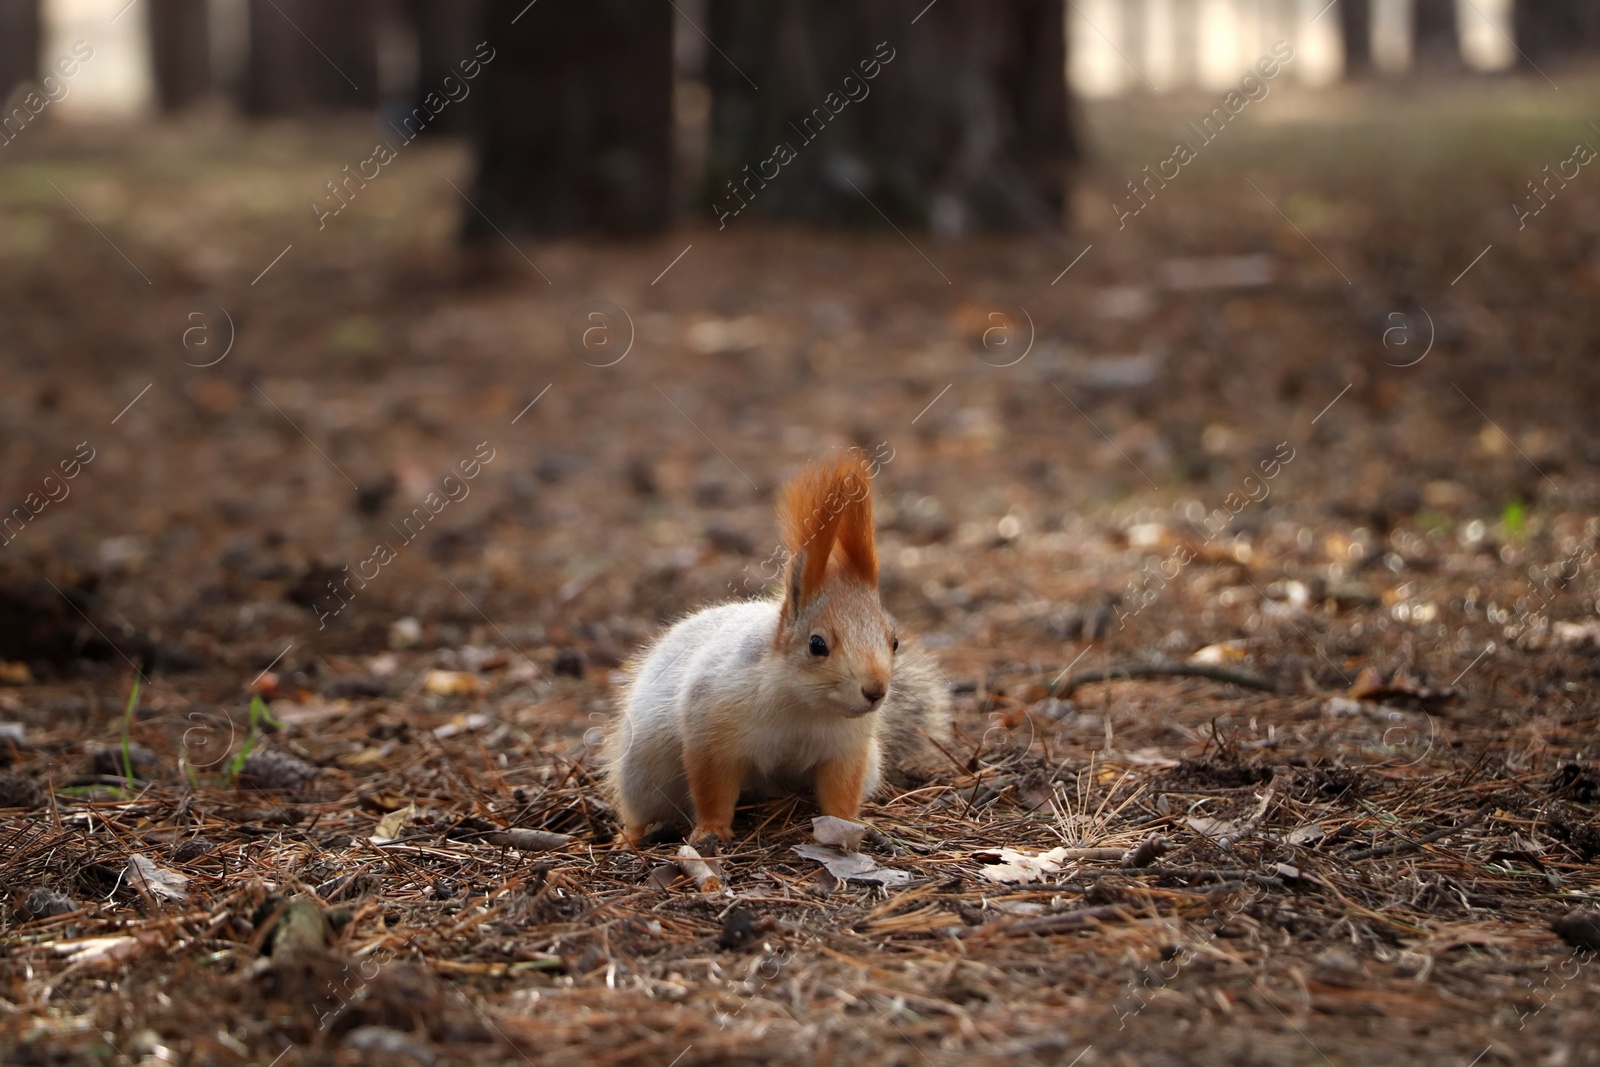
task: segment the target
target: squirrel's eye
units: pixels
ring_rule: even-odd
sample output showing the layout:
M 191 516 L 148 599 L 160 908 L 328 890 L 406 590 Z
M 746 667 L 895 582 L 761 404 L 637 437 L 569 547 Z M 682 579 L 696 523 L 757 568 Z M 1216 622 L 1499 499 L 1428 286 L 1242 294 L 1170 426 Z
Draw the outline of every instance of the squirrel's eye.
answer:
M 810 644 L 809 648 L 812 655 L 820 657 L 826 657 L 829 653 L 828 645 L 822 636 L 814 634 L 810 639 Z
M 897 652 L 899 645 L 898 636 L 893 636 L 891 643 L 891 648 L 892 652 Z

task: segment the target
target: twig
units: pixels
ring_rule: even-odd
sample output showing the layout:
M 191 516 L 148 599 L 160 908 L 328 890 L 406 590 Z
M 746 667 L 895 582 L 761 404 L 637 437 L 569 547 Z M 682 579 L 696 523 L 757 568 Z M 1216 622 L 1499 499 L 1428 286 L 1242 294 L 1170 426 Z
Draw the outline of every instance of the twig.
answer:
M 1257 675 L 1228 668 L 1201 664 L 1177 663 L 1152 663 L 1148 664 L 1130 664 L 1086 671 L 1070 676 L 1058 684 L 1051 684 L 1047 689 L 1051 696 L 1065 698 L 1081 685 L 1094 682 L 1115 680 L 1119 678 L 1130 680 L 1175 677 L 1198 677 L 1266 692 L 1277 692 L 1276 684 Z
M 1340 857 L 1345 860 L 1360 860 L 1398 854 L 1416 850 L 1475 824 L 1494 807 L 1495 803 L 1491 801 L 1483 805 L 1462 821 L 1454 825 L 1431 832 L 1418 838 L 1355 851 Z
M 1126 920 L 1134 917 L 1130 909 L 1125 903 L 1087 907 L 1051 915 L 1011 922 L 1001 922 L 974 927 L 964 928 L 956 932 L 958 937 L 972 937 L 984 933 L 1025 934 L 1051 933 L 1080 927 L 1092 923 L 1113 920 Z
M 1136 847 L 1125 852 L 1120 861 L 1122 868 L 1147 868 L 1171 849 L 1171 842 L 1165 837 L 1159 834 L 1152 834 Z
M 1279 888 L 1283 887 L 1283 880 L 1280 876 L 1264 874 L 1255 871 L 1172 867 L 1147 867 L 1127 870 L 1123 873 L 1182 879 L 1192 882 L 1240 883 L 1245 882 Z
M 1257 829 L 1264 815 L 1274 799 L 1278 779 L 1275 767 L 1275 773 L 1256 811 L 1245 823 L 1241 825 L 1236 833 L 1222 835 L 1216 840 L 1220 848 L 1230 848 L 1252 835 Z

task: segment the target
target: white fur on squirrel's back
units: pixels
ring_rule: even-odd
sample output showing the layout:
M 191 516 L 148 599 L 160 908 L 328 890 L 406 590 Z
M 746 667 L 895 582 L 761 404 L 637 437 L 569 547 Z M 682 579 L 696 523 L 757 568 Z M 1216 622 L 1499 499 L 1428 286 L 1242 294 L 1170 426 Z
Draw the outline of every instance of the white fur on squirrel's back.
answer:
M 681 619 L 632 665 L 617 734 L 610 740 L 608 786 L 628 825 L 694 821 L 683 754 L 685 743 L 704 744 L 719 725 L 737 721 L 739 728 L 718 738 L 724 744 L 734 744 L 757 771 L 744 783 L 744 790 L 760 792 L 800 784 L 818 763 L 867 744 L 874 750 L 866 796 L 879 786 L 878 764 L 899 772 L 922 763 L 931 752 L 925 734 L 938 737 L 947 732 L 950 714 L 947 689 L 920 649 L 902 649 L 892 668 L 889 692 L 877 712 L 845 720 L 829 710 L 807 708 L 807 693 L 798 692 L 764 662 L 778 626 L 782 604 L 775 600 L 749 600 L 719 604 Z

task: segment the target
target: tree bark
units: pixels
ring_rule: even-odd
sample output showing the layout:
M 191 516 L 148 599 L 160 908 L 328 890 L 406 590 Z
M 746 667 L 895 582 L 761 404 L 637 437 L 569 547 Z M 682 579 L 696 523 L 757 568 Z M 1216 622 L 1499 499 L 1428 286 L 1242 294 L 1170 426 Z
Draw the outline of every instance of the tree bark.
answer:
M 1591 0 L 1516 0 L 1513 15 L 1513 36 L 1521 53 L 1523 64 L 1536 66 L 1600 52 L 1600 5 Z
M 1413 69 L 1442 69 L 1459 68 L 1462 64 L 1457 23 L 1456 0 L 1413 0 L 1412 22 L 1413 28 L 1412 37 Z
M 250 51 L 245 88 L 244 111 L 254 116 L 273 116 L 306 111 L 350 108 L 373 109 L 378 101 L 377 15 L 376 0 L 249 0 Z
M 168 113 L 180 111 L 203 100 L 212 90 L 208 9 L 207 0 L 148 0 L 148 25 L 157 98 L 162 111 Z
M 462 81 L 461 62 L 473 60 L 475 47 L 484 37 L 484 16 L 482 0 L 405 0 L 405 13 L 415 29 L 418 45 L 417 81 L 408 110 L 422 102 L 429 93 L 461 92 L 453 86 Z M 465 97 L 445 108 L 428 128 L 445 133 L 462 133 L 470 128 L 470 117 L 478 99 L 469 86 Z M 449 86 L 445 85 L 445 78 L 457 79 Z
M 41 24 L 38 0 L 0 0 L 0 103 L 4 103 L 19 85 L 39 77 Z
M 485 33 L 493 53 L 477 83 L 481 103 L 475 115 L 477 166 L 473 207 L 465 212 L 464 240 L 499 240 L 494 229 L 549 236 L 588 232 L 625 236 L 658 231 L 670 220 L 673 115 L 672 6 L 666 3 L 608 0 L 489 0 Z
M 1339 0 L 1338 9 L 1344 47 L 1344 76 L 1349 79 L 1361 78 L 1370 75 L 1373 67 L 1371 43 L 1372 28 L 1371 21 L 1371 0 Z
M 1051 229 L 1061 227 L 1071 166 L 1079 158 L 1066 89 L 1064 5 L 1058 0 L 947 0 L 930 7 L 925 0 L 883 0 L 866 5 L 839 0 L 779 0 L 764 4 L 711 0 L 708 33 L 719 49 L 706 59 L 713 100 L 709 181 L 712 209 L 722 227 L 748 210 L 778 218 L 851 226 L 913 225 L 953 236 L 976 230 Z

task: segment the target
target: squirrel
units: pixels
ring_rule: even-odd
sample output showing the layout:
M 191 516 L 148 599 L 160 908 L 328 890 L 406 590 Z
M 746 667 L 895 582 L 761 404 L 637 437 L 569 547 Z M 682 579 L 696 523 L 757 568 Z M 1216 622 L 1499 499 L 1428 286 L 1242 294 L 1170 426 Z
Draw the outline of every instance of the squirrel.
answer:
M 950 694 L 934 664 L 907 646 L 880 600 L 870 481 L 862 464 L 847 453 L 808 465 L 785 487 L 778 510 L 788 555 L 780 597 L 725 602 L 689 614 L 631 661 L 618 724 L 606 759 L 608 792 L 621 818 L 624 840 L 636 846 L 655 824 L 693 824 L 692 841 L 732 838 L 731 819 L 741 794 L 764 795 L 813 789 L 822 814 L 856 821 L 863 801 L 875 793 L 887 774 L 903 775 L 927 764 L 950 725 Z

